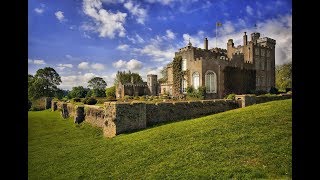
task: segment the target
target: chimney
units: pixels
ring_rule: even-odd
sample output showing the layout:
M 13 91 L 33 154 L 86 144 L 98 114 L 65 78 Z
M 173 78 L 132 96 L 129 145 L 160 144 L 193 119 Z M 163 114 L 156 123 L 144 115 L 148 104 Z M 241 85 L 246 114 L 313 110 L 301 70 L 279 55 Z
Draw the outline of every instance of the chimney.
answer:
M 247 44 L 247 37 L 246 32 L 244 32 L 243 41 L 243 45 L 246 46 Z
M 133 85 L 133 76 L 131 76 L 131 82 Z
M 204 43 L 204 49 L 207 50 L 208 50 L 208 40 L 209 39 L 205 38 Z

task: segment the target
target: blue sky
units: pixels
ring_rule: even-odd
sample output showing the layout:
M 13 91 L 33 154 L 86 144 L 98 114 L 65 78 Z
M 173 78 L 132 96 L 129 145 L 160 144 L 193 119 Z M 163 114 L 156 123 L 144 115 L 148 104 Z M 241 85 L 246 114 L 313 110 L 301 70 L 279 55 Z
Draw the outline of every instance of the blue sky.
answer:
M 147 74 L 151 73 L 160 75 L 160 70 L 173 59 L 175 51 L 187 45 L 189 38 L 194 46 L 203 48 L 203 39 L 208 36 L 209 42 L 209 48 L 214 48 L 216 43 L 215 22 L 221 22 L 222 26 L 218 28 L 217 45 L 221 48 L 226 48 L 227 39 L 233 38 L 236 45 L 241 45 L 242 37 L 245 31 L 250 35 L 253 31 L 258 31 L 264 36 L 271 37 L 277 41 L 276 50 L 276 65 L 292 61 L 292 2 L 288 0 L 271 0 L 267 1 L 261 0 L 252 1 L 248 0 L 221 0 L 217 1 L 193 0 L 74 0 L 68 1 L 64 0 L 28 0 L 28 72 L 33 75 L 38 69 L 48 66 L 52 67 L 61 75 L 62 83 L 59 87 L 63 89 L 70 89 L 75 86 L 87 86 L 87 81 L 96 76 L 103 77 L 108 86 L 112 86 L 115 75 L 118 70 L 138 72 L 145 81 Z

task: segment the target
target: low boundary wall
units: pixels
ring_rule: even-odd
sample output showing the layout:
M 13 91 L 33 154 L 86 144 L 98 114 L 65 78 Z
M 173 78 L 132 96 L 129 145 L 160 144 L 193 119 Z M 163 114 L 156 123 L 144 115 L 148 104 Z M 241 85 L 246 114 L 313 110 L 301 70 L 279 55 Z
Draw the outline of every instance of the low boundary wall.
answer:
M 94 126 L 103 128 L 103 133 L 105 137 L 113 137 L 119 134 L 144 129 L 148 126 L 160 123 L 177 121 L 181 120 L 194 118 L 226 111 L 229 110 L 247 106 L 254 104 L 275 100 L 286 99 L 291 98 L 291 96 L 268 96 L 262 97 L 251 95 L 236 95 L 236 100 L 230 100 L 223 99 L 207 100 L 195 101 L 173 102 L 148 103 L 140 102 L 134 102 L 130 103 L 126 102 L 105 102 L 103 106 L 87 105 L 76 105 L 69 103 L 53 101 L 51 103 L 51 107 L 52 111 L 59 110 L 63 118 L 74 117 L 74 123 L 80 123 L 85 121 Z

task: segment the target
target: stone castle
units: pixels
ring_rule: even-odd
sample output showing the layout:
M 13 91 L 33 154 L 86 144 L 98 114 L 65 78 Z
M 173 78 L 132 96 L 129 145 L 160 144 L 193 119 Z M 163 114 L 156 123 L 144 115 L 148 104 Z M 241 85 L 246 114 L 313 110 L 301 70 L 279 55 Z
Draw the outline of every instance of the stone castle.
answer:
M 181 67 L 181 72 L 182 76 L 178 81 L 174 78 L 173 63 L 169 63 L 166 68 L 167 70 L 167 78 L 165 82 L 158 83 L 156 75 L 147 75 L 147 82 L 140 84 L 129 83 L 124 85 L 120 84 L 117 88 L 117 98 L 122 97 L 125 95 L 135 96 L 146 95 L 168 94 L 172 96 L 176 96 L 186 94 L 187 87 L 191 86 L 196 90 L 200 87 L 205 87 L 206 91 L 205 99 L 211 99 L 222 98 L 226 95 L 232 93 L 240 94 L 247 93 L 257 90 L 269 91 L 271 87 L 275 87 L 275 49 L 276 41 L 268 37 L 260 37 L 260 33 L 256 32 L 251 34 L 251 39 L 249 42 L 246 32 L 244 32 L 243 39 L 243 45 L 234 46 L 233 39 L 229 39 L 227 43 L 227 49 L 216 48 L 208 49 L 208 39 L 204 38 L 204 48 L 194 47 L 190 41 L 187 46 L 180 49 L 175 53 L 175 57 L 182 56 Z M 174 84 L 178 84 L 179 88 L 174 88 Z

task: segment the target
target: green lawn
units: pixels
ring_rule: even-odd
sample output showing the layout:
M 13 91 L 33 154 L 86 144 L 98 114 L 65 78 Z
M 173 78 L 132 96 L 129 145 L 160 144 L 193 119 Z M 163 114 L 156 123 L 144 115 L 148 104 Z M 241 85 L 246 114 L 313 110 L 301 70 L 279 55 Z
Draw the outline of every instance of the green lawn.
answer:
M 72 119 L 63 120 L 58 112 L 43 111 L 29 112 L 28 139 L 28 172 L 29 179 L 159 179 L 249 179 L 257 178 L 278 179 L 292 179 L 292 99 L 288 100 L 274 101 L 225 112 L 200 118 L 162 125 L 133 133 L 120 135 L 112 139 L 104 138 L 100 129 L 94 128 L 85 123 L 78 125 L 74 124 Z

